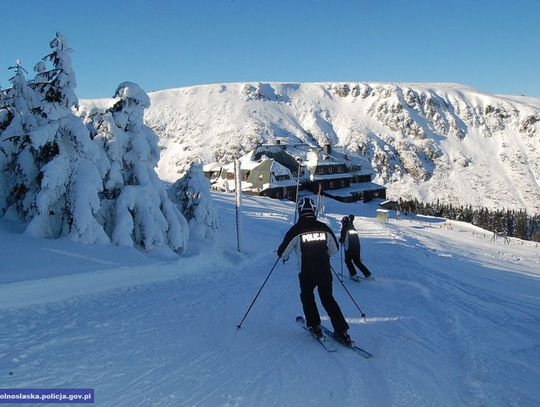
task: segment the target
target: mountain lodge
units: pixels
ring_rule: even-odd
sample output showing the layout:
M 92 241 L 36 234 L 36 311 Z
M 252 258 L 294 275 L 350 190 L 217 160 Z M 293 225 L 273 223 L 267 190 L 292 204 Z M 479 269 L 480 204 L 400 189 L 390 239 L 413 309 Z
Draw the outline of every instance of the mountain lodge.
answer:
M 324 195 L 343 202 L 352 202 L 360 200 L 368 201 L 374 198 L 386 198 L 386 187 L 371 182 L 373 171 L 368 161 L 358 156 L 352 156 L 342 151 L 334 151 L 328 143 L 322 148 L 316 148 L 303 144 L 286 145 L 279 142 L 273 145 L 260 145 L 240 158 L 242 177 L 242 191 L 250 195 L 268 196 L 272 198 L 296 200 L 297 193 L 301 190 L 309 190 L 316 194 L 320 193 Z M 235 190 L 235 164 L 231 163 L 225 165 L 214 163 L 204 166 L 205 176 L 210 179 L 213 189 L 230 192 Z

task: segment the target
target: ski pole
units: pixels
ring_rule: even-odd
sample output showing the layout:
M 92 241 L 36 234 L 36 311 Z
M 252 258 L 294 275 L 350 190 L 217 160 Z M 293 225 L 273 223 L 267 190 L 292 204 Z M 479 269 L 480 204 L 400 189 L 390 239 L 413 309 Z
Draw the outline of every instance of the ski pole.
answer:
M 341 246 L 341 259 L 340 263 L 341 267 L 341 277 L 340 281 L 342 282 L 344 281 L 343 268 L 343 243 Z
M 243 323 L 254 304 L 262 290 L 265 285 L 280 259 L 280 257 L 278 257 L 278 258 L 273 266 L 270 271 L 252 302 L 244 316 L 241 321 L 239 325 L 237 325 L 237 330 L 241 329 L 241 327 Z
M 366 319 L 366 316 L 360 308 L 348 290 L 345 285 L 339 278 L 332 266 L 330 266 L 331 269 L 336 276 L 340 282 L 344 289 L 347 293 L 359 311 L 360 311 L 362 318 Z

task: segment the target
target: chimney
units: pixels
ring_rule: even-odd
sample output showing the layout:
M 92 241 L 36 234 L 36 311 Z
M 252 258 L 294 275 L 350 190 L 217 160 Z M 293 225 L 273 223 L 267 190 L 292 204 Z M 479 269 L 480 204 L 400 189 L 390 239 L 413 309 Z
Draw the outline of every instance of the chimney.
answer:
M 324 150 L 325 154 L 330 155 L 332 154 L 332 149 L 330 144 L 329 143 L 324 145 Z

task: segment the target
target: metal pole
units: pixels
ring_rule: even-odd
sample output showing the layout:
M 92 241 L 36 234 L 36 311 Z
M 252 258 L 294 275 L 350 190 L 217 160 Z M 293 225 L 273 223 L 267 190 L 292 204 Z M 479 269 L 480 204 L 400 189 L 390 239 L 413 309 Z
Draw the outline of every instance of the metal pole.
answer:
M 322 188 L 322 184 L 319 184 L 319 188 L 317 197 L 316 210 L 316 214 L 317 218 L 323 215 L 321 211 L 321 202 Z
M 235 185 L 236 207 L 236 215 L 237 237 L 237 248 L 238 252 L 242 252 L 242 209 L 241 188 L 242 178 L 241 165 L 240 160 L 236 160 L 235 165 Z
M 364 320 L 366 316 L 360 308 L 348 290 L 344 284 L 341 280 L 339 280 L 339 277 L 335 271 L 331 265 L 331 269 L 336 276 L 347 293 L 357 308 L 360 312 L 363 319 L 364 317 Z
M 343 269 L 343 242 L 341 245 L 341 263 L 340 261 L 341 267 L 341 277 L 340 281 L 344 282 Z
M 295 212 L 294 223 L 296 223 L 297 219 L 297 212 L 296 208 L 298 203 L 299 191 L 300 186 L 301 166 L 301 159 L 299 159 L 298 163 L 297 182 L 296 194 L 294 212 Z

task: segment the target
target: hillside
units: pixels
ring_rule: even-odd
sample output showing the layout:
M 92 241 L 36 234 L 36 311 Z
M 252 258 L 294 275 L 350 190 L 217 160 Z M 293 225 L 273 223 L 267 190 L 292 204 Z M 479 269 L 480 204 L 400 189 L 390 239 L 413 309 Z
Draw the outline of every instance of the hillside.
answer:
M 429 202 L 439 199 L 443 202 L 497 208 L 526 209 L 531 213 L 540 212 L 540 99 L 492 95 L 458 84 L 326 83 L 301 84 L 293 83 L 236 83 L 199 86 L 167 90 L 150 93 L 152 105 L 146 113 L 146 122 L 159 134 L 162 156 L 158 170 L 161 177 L 170 181 L 176 180 L 191 160 L 199 158 L 206 162 L 227 160 L 250 149 L 256 144 L 282 140 L 286 143 L 302 141 L 312 145 L 332 144 L 345 147 L 369 160 L 377 175 L 375 182 L 387 185 L 390 197 L 416 198 Z M 109 102 L 88 100 L 81 103 L 86 109 Z
M 94 388 L 96 406 L 334 406 L 537 406 L 540 402 L 540 350 L 539 247 L 512 239 L 511 245 L 490 241 L 490 234 L 469 225 L 432 218 L 408 218 L 383 224 L 374 218 L 378 202 L 347 204 L 327 200 L 324 220 L 337 232 L 343 214 L 356 213 L 355 224 L 361 236 L 363 260 L 376 277 L 374 281 L 356 283 L 346 280 L 344 284 L 367 316 L 363 320 L 337 279 L 333 291 L 350 325 L 352 338 L 375 355 L 368 361 L 343 348 L 329 354 L 293 321 L 301 311 L 295 258 L 278 264 L 240 330 L 235 329 L 276 260 L 275 250 L 293 219 L 292 203 L 264 198 L 244 197 L 244 252 L 236 252 L 234 195 L 214 193 L 221 227 L 215 242 L 191 241 L 188 251 L 178 259 L 163 258 L 163 252 L 144 255 L 130 247 L 79 245 L 67 239 L 45 240 L 21 236 L 22 224 L 5 218 L 0 219 L 0 257 L 4 260 L 0 277 L 0 383 L 2 388 Z M 333 268 L 340 274 L 340 255 L 332 259 Z

